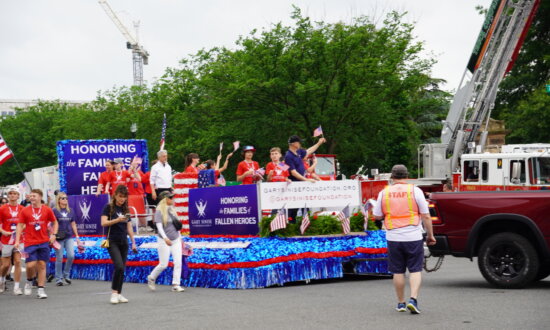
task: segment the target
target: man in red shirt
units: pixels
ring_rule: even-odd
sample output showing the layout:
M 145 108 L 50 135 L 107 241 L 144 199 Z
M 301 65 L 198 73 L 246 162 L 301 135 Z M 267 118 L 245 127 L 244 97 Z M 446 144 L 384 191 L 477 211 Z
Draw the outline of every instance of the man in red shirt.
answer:
M 6 290 L 6 276 L 8 275 L 12 265 L 12 256 L 15 268 L 14 275 L 15 284 L 14 285 L 14 295 L 22 295 L 22 292 L 19 286 L 21 278 L 21 252 L 23 249 L 23 243 L 16 247 L 15 242 L 16 229 L 19 221 L 19 215 L 24 206 L 18 205 L 19 191 L 14 187 L 10 187 L 7 194 L 8 198 L 8 203 L 0 207 L 0 229 L 1 237 L 0 241 L 3 245 L 2 250 L 2 255 L 0 273 L 0 294 Z
M 132 175 L 129 172 L 124 170 L 122 166 L 122 158 L 117 158 L 113 160 L 114 164 L 114 169 L 111 173 L 110 175 L 109 190 L 113 193 L 118 185 L 126 185 Z
M 243 184 L 252 184 L 257 181 L 261 180 L 261 176 L 255 173 L 259 170 L 259 166 L 258 162 L 252 160 L 255 150 L 254 146 L 245 146 L 242 151 L 244 160 L 239 163 L 236 174 L 237 174 L 237 181 L 239 181 Z
M 290 181 L 288 178 L 289 174 L 287 169 L 284 169 L 285 165 L 287 167 L 284 163 L 281 162 L 282 153 L 280 148 L 276 147 L 270 149 L 270 154 L 271 162 L 266 165 L 266 169 L 267 179 L 268 182 L 283 182 Z
M 96 191 L 96 197 L 100 194 L 110 194 L 112 193 L 111 188 L 108 184 L 110 181 L 111 174 L 113 167 L 113 163 L 111 160 L 107 160 L 106 159 L 105 164 L 106 171 L 101 173 L 99 178 L 98 181 L 98 185 Z M 107 190 L 109 187 L 109 191 Z
M 23 232 L 25 236 L 25 252 L 29 255 L 26 259 L 26 267 L 27 281 L 24 288 L 24 295 L 32 295 L 32 279 L 38 274 L 38 298 L 43 299 L 47 298 L 44 288 L 46 277 L 46 264 L 50 256 L 50 244 L 54 244 L 58 229 L 58 223 L 51 208 L 42 204 L 43 192 L 39 189 L 32 189 L 30 196 L 31 204 L 23 209 L 20 214 L 15 241 L 15 246 L 19 246 Z M 48 235 L 48 224 L 52 222 L 52 233 Z

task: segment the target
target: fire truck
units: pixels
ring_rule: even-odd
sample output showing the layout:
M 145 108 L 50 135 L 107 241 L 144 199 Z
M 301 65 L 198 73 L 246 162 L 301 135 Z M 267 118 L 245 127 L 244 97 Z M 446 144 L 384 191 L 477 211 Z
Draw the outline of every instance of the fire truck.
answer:
M 425 192 L 441 191 L 443 183 L 452 181 L 455 191 L 498 190 L 537 190 L 550 188 L 550 144 L 502 145 L 497 153 L 486 152 L 490 116 L 494 106 L 498 85 L 513 66 L 541 0 L 493 0 L 487 12 L 485 20 L 451 105 L 441 133 L 441 143 L 427 144 L 420 145 L 418 149 L 418 178 L 411 180 Z M 373 175 L 362 182 L 363 201 L 377 197 L 378 193 L 389 181 L 389 175 Z

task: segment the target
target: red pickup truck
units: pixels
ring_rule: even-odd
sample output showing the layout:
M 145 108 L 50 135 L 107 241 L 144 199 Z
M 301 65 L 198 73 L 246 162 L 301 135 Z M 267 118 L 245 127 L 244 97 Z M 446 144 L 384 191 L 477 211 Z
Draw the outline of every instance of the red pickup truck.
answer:
M 456 257 L 478 258 L 478 266 L 485 279 L 496 286 L 504 288 L 521 288 L 534 281 L 542 279 L 550 275 L 550 191 L 542 190 L 538 191 L 500 191 L 433 193 L 430 199 L 430 210 L 432 217 L 434 234 L 438 244 L 429 247 L 432 255 L 452 255 Z

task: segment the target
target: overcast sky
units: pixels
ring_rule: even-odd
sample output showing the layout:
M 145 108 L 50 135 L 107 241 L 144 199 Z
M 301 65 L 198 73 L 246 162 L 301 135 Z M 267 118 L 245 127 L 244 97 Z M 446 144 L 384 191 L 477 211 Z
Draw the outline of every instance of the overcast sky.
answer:
M 446 90 L 456 89 L 465 67 L 483 19 L 475 10 L 476 5 L 488 6 L 491 0 L 242 0 L 108 0 L 114 11 L 133 32 L 132 21 L 140 21 L 140 40 L 150 54 L 150 64 L 144 67 L 144 78 L 150 82 L 162 75 L 166 67 L 177 67 L 179 60 L 202 49 L 217 46 L 232 47 L 240 35 L 246 35 L 254 28 L 260 29 L 281 21 L 289 24 L 293 3 L 314 20 L 350 22 L 353 17 L 366 15 L 381 19 L 389 10 L 408 11 L 407 22 L 416 22 L 415 35 L 425 42 L 425 46 L 439 60 L 433 69 L 433 76 L 447 80 Z M 131 53 L 125 46 L 125 39 L 108 17 L 96 0 L 2 0 L 0 4 L 0 93 L 0 99 L 48 99 L 93 100 L 99 90 L 108 90 L 115 86 L 131 85 L 133 80 Z

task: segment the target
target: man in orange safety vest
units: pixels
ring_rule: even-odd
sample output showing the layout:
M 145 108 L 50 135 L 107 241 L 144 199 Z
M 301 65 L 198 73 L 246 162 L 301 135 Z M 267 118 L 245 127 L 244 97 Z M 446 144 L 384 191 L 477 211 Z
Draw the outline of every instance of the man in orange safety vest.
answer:
M 392 168 L 391 177 L 394 183 L 386 187 L 380 192 L 373 211 L 374 216 L 378 220 L 383 219 L 387 231 L 386 235 L 388 250 L 388 269 L 393 275 L 393 282 L 398 300 L 397 311 L 404 312 L 408 309 L 413 314 L 420 314 L 417 300 L 421 282 L 421 274 L 424 258 L 424 249 L 421 219 L 427 234 L 426 241 L 428 245 L 434 245 L 436 241 L 433 235 L 432 225 L 427 202 L 422 191 L 414 185 L 407 183 L 408 173 L 407 168 L 403 165 L 396 165 Z M 406 304 L 404 295 L 406 268 L 410 274 L 410 300 Z

